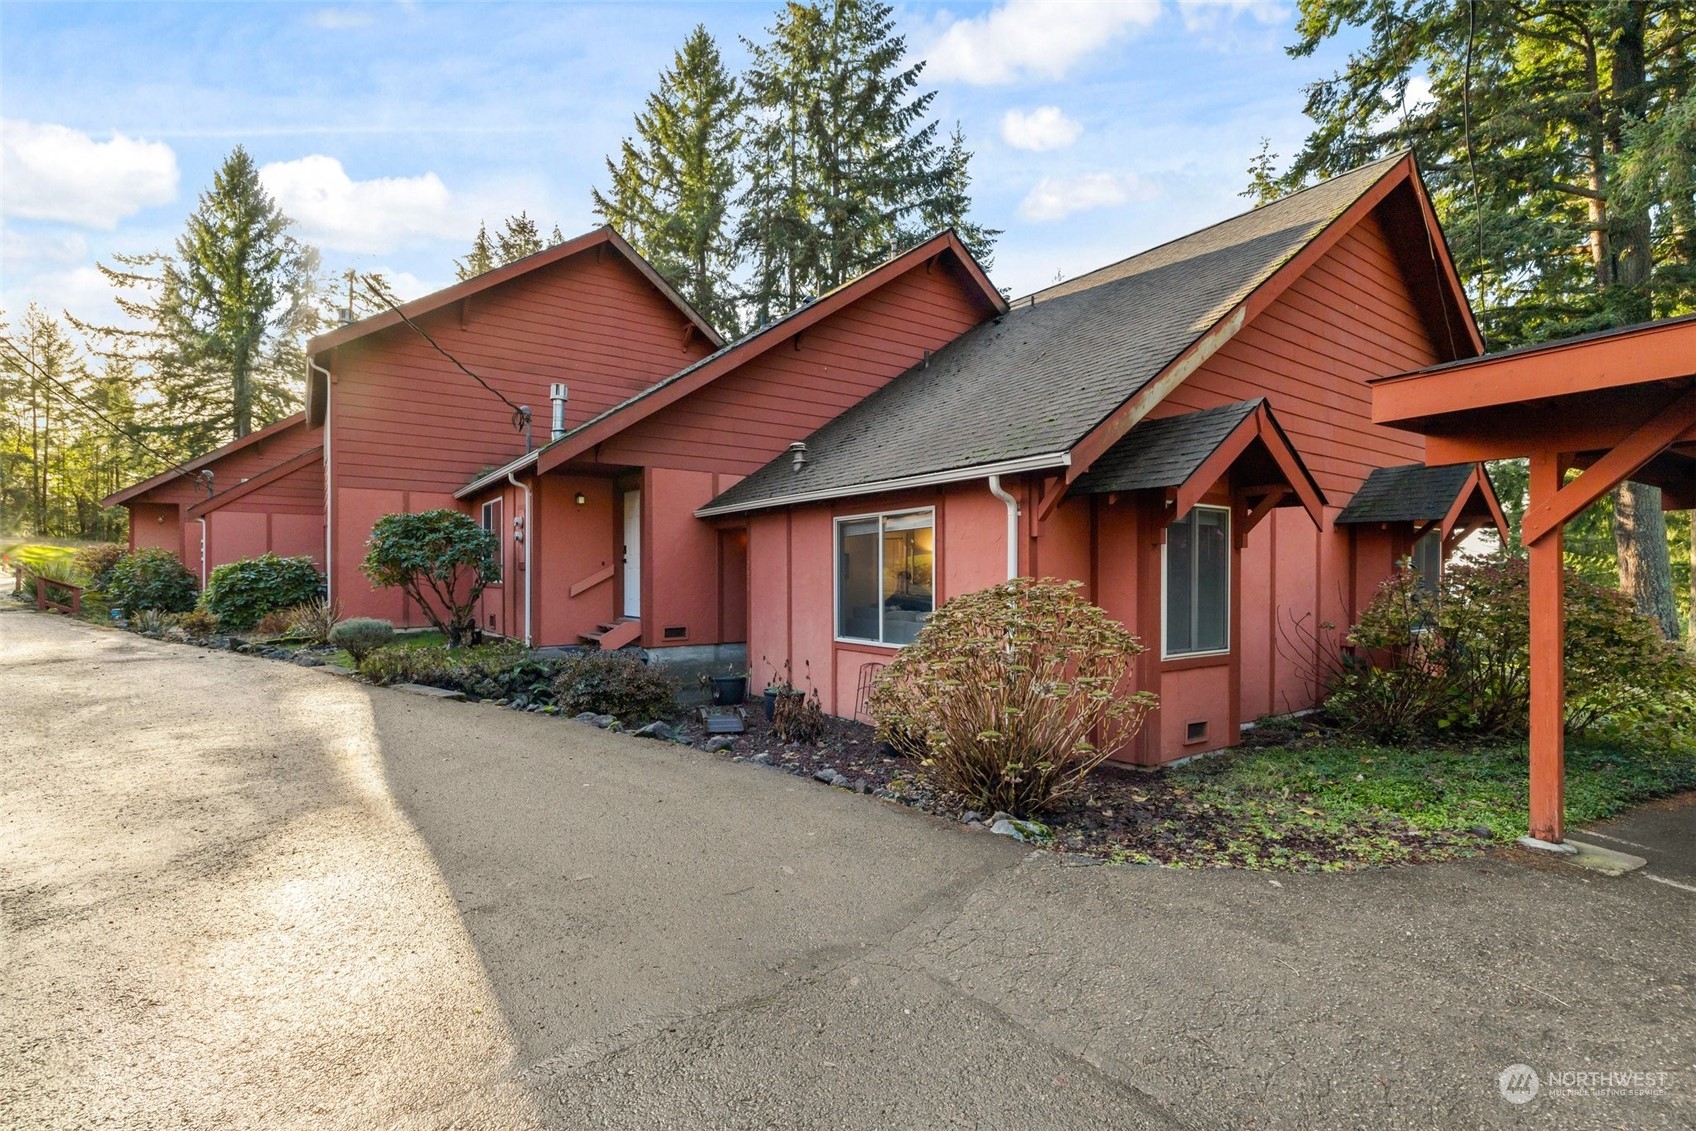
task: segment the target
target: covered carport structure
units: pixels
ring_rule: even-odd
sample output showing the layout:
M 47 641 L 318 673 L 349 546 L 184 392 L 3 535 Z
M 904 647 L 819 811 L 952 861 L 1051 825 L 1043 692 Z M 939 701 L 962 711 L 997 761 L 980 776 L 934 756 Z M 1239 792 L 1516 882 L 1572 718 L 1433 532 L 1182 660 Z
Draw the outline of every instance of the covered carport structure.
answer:
M 1563 532 L 1567 521 L 1626 479 L 1662 488 L 1664 510 L 1696 507 L 1696 315 L 1578 337 L 1467 360 L 1373 381 L 1373 422 L 1425 435 L 1429 465 L 1521 457 L 1529 459 L 1529 500 L 1520 531 L 1530 563 L 1530 831 L 1537 840 L 1558 844 L 1564 838 L 1564 616 Z

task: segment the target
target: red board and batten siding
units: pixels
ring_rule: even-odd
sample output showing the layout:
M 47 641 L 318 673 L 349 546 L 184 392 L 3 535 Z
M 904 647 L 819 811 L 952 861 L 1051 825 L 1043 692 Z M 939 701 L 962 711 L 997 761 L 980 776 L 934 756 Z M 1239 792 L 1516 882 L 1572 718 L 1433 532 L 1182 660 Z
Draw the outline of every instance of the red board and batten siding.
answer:
M 336 348 L 331 360 L 330 425 L 336 567 L 335 592 L 349 613 L 418 620 L 393 594 L 374 592 L 356 568 L 373 521 L 385 513 L 458 506 L 451 494 L 480 471 L 524 454 L 525 436 L 513 428 L 511 409 L 453 365 L 413 330 L 402 324 Z M 534 444 L 547 444 L 551 418 L 549 384 L 561 381 L 569 385 L 568 426 L 598 414 L 698 359 L 713 347 L 623 256 L 589 250 L 543 267 L 423 317 L 419 323 L 448 351 L 513 402 L 532 408 Z M 512 606 L 518 586 L 507 586 L 499 616 L 510 632 L 521 632 L 522 609 Z M 506 506 L 503 554 L 511 554 L 511 518 L 521 510 L 515 497 Z M 538 607 L 549 597 L 539 592 L 532 596 Z M 560 508 L 561 517 L 569 519 L 574 508 Z
M 743 365 L 623 431 L 599 448 L 602 462 L 747 475 L 919 362 L 927 351 L 935 351 L 984 319 L 983 300 L 970 296 L 955 272 L 918 265 L 794 337 L 784 338 Z

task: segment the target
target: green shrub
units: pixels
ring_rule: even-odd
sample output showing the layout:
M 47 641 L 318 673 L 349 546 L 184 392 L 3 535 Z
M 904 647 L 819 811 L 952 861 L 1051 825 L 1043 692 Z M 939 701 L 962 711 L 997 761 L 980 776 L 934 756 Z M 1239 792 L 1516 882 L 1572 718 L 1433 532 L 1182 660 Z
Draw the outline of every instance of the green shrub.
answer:
M 137 633 L 157 635 L 177 626 L 183 614 L 151 609 L 143 609 L 137 611 L 128 618 L 129 627 Z
M 880 674 L 869 704 L 882 735 L 913 747 L 921 734 L 926 766 L 938 783 L 971 799 L 979 808 L 1004 810 L 1017 815 L 1033 814 L 1074 792 L 1094 769 L 1136 732 L 1155 700 L 1149 693 L 1128 691 L 1133 664 L 1144 648 L 1131 633 L 1078 594 L 1078 582 L 1021 578 L 951 599 L 933 614 L 918 636 Z
M 290 609 L 323 596 L 325 579 L 309 556 L 285 557 L 268 553 L 258 557 L 224 564 L 213 570 L 201 599 L 201 606 L 216 615 L 225 626 L 235 632 L 253 627 L 265 614 Z
M 446 508 L 414 514 L 387 514 L 374 524 L 361 569 L 377 587 L 398 587 L 422 608 L 434 627 L 443 633 L 451 647 L 472 642 L 477 604 L 486 585 L 500 580 L 497 538 L 464 513 Z
M 188 637 L 203 638 L 216 635 L 219 629 L 219 620 L 212 612 L 198 609 L 181 615 L 176 624 Z
M 356 617 L 336 623 L 328 634 L 328 642 L 347 651 L 357 666 L 372 652 L 392 642 L 395 635 L 393 624 L 386 620 L 364 617 Z
M 1436 736 L 1476 737 L 1525 735 L 1529 725 L 1529 570 L 1524 560 L 1498 554 L 1486 559 L 1450 563 L 1434 593 L 1410 569 L 1402 568 L 1386 581 L 1347 639 L 1354 648 L 1330 687 L 1324 708 L 1332 722 L 1386 744 Z M 1662 637 L 1655 622 L 1638 614 L 1629 600 L 1615 590 L 1593 585 L 1569 570 L 1566 579 L 1565 621 L 1566 725 L 1575 732 L 1633 727 L 1640 721 L 1671 729 L 1696 724 L 1696 664 Z
M 379 647 L 367 654 L 358 664 L 359 674 L 374 683 L 384 686 L 400 683 L 416 683 L 432 686 L 449 687 L 450 659 L 446 645 L 409 646 L 403 643 Z
M 79 548 L 72 559 L 72 565 L 86 580 L 87 589 L 98 594 L 104 594 L 109 586 L 114 568 L 130 552 L 126 546 L 114 543 L 100 543 Z
M 111 568 L 107 584 L 106 595 L 113 606 L 124 611 L 127 616 L 145 610 L 179 613 L 192 610 L 195 605 L 197 585 L 194 575 L 169 551 L 158 548 L 147 548 L 125 555 Z
M 472 647 L 453 649 L 441 644 L 415 646 L 392 644 L 369 651 L 358 664 L 359 674 L 377 684 L 414 683 L 457 690 L 475 698 L 506 699 L 519 706 L 552 702 L 550 684 L 559 666 L 557 661 L 540 659 L 516 641 Z
M 638 725 L 670 717 L 676 713 L 677 683 L 671 676 L 648 665 L 639 657 L 624 651 L 593 651 L 578 654 L 560 661 L 553 683 L 554 698 L 562 713 L 575 715 L 585 712 L 613 715 L 626 725 Z

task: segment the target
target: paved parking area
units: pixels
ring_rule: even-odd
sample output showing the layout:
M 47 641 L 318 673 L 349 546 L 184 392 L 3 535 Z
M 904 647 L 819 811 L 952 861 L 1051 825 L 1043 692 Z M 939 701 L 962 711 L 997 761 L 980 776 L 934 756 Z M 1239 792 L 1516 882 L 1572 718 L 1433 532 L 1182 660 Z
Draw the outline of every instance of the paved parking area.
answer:
M 1651 863 L 1614 880 L 1523 850 L 1431 867 L 1321 876 L 1070 866 L 1004 841 L 785 775 L 547 718 L 374 690 L 289 665 L 156 643 L 26 612 L 0 612 L 0 948 L 0 1126 L 930 1127 L 1689 1127 L 1696 1123 L 1696 911 L 1690 804 L 1654 806 L 1595 829 Z M 1504 1101 L 1497 1079 L 1518 1062 L 1555 1081 L 1523 1105 Z M 1599 1091 L 1576 1073 L 1652 1073 L 1658 1085 Z

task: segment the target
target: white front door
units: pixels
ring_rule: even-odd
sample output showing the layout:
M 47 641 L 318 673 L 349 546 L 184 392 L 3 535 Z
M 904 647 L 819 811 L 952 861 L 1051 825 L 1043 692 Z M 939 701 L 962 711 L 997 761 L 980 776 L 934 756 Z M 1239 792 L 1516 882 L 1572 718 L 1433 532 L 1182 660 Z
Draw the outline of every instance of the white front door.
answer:
M 641 490 L 629 490 L 623 494 L 624 517 L 623 598 L 623 616 L 635 618 L 640 616 L 640 536 Z

